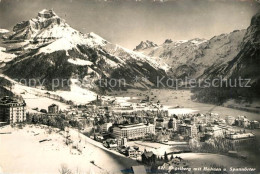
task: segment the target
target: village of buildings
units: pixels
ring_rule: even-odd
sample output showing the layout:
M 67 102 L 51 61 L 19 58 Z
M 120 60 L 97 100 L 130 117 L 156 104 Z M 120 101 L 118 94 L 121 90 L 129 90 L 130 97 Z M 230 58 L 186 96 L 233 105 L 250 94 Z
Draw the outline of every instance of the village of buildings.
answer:
M 169 171 L 176 167 L 187 167 L 188 164 L 179 157 L 178 154 L 189 152 L 201 152 L 220 153 L 241 158 L 247 158 L 246 155 L 240 154 L 239 150 L 241 146 L 255 142 L 255 136 L 252 130 L 260 128 L 259 122 L 254 120 L 250 120 L 243 116 L 234 117 L 230 116 L 221 117 L 217 114 L 211 113 L 205 114 L 195 113 L 174 115 L 170 115 L 167 109 L 165 109 L 159 101 L 155 102 L 151 101 L 148 97 L 136 103 L 123 106 L 115 100 L 110 100 L 100 96 L 97 96 L 96 100 L 86 105 L 72 105 L 66 110 L 61 111 L 57 104 L 50 105 L 47 110 L 38 108 L 34 108 L 35 112 L 31 113 L 26 110 L 26 105 L 25 101 L 6 96 L 0 100 L 0 126 L 4 126 L 8 124 L 43 124 L 56 127 L 63 130 L 67 127 L 75 128 L 80 132 L 111 150 L 122 154 L 128 157 L 138 161 L 144 165 L 151 166 L 156 163 L 158 170 L 165 170 Z M 165 150 L 157 151 L 158 147 L 166 147 Z M 59 124 L 55 124 L 55 120 L 59 120 Z

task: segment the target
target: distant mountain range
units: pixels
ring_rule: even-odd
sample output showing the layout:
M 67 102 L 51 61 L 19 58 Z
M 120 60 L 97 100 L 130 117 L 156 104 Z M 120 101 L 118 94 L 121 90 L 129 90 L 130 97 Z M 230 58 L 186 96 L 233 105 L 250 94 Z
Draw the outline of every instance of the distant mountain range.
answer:
M 148 56 L 159 63 L 162 68 L 166 71 L 169 76 L 177 78 L 189 77 L 194 78 L 212 78 L 222 76 L 225 78 L 234 78 L 240 76 L 244 78 L 251 78 L 253 83 L 259 83 L 260 73 L 259 65 L 260 59 L 260 13 L 255 14 L 252 18 L 250 26 L 245 30 L 236 30 L 230 33 L 216 36 L 208 40 L 195 38 L 197 39 L 175 41 L 167 38 L 164 43 L 159 46 L 151 41 L 142 42 L 134 49 Z
M 51 79 L 67 79 L 76 78 L 82 81 L 94 82 L 85 86 L 92 89 L 99 90 L 103 86 L 107 89 L 114 88 L 144 88 L 155 86 L 157 76 L 166 76 L 165 71 L 161 69 L 158 65 L 146 56 L 111 43 L 105 40 L 99 36 L 93 33 L 84 34 L 72 28 L 52 10 L 42 10 L 37 17 L 20 23 L 13 27 L 13 32 L 5 33 L 2 38 L 1 50 L 1 54 L 6 54 L 1 58 L 2 66 L 2 72 L 12 78 L 20 79 L 23 78 L 28 79 L 32 78 L 41 80 L 46 79 L 45 88 L 50 89 Z M 117 79 L 115 80 L 125 79 L 126 84 L 119 86 L 114 84 L 111 86 L 101 85 L 96 81 L 101 79 Z M 146 80 L 140 81 L 135 81 L 136 76 L 146 78 Z M 61 87 L 64 89 L 69 89 L 69 85 Z M 98 81 L 102 83 L 105 81 Z
M 214 37 L 209 40 L 201 39 L 181 40 L 175 41 L 168 39 L 162 44 L 158 46 L 155 44 L 148 41 L 140 43 L 135 50 L 140 52 L 150 57 L 158 62 L 165 70 L 169 76 L 176 78 L 183 78 L 188 77 L 193 78 L 197 78 L 203 75 L 208 68 L 218 66 L 226 63 L 230 61 L 238 54 L 245 32 L 245 30 L 237 30 L 228 34 L 224 34 Z

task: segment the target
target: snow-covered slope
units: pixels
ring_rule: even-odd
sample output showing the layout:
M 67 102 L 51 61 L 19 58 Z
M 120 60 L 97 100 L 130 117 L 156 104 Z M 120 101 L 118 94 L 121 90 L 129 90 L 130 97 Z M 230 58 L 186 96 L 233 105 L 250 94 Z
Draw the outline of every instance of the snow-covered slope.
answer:
M 153 86 L 156 82 L 157 76 L 162 76 L 166 75 L 156 62 L 151 60 L 147 56 L 127 49 L 109 42 L 92 32 L 87 34 L 83 34 L 69 26 L 64 20 L 59 17 L 51 10 L 44 10 L 39 12 L 37 17 L 27 21 L 22 22 L 16 25 L 13 30 L 14 32 L 5 36 L 4 44 L 18 44 L 21 46 L 15 49 L 8 49 L 9 53 L 15 52 L 19 56 L 7 64 L 4 73 L 14 78 L 33 78 L 41 80 L 45 79 L 46 87 L 50 88 L 52 79 L 73 79 L 78 78 L 81 82 L 84 78 L 92 82 L 88 87 L 92 86 L 92 89 L 97 90 L 101 87 L 97 85 L 99 79 L 124 79 L 126 83 L 119 87 L 132 88 L 144 88 Z M 147 77 L 148 81 L 133 82 L 136 76 L 143 77 Z M 115 87 L 109 86 L 105 89 L 118 88 L 119 84 Z M 70 88 L 67 84 L 63 89 Z
M 209 40 L 199 39 L 184 40 L 174 41 L 167 39 L 163 44 L 156 47 L 140 50 L 139 51 L 151 57 L 155 60 L 167 71 L 168 75 L 178 78 L 191 77 L 196 78 L 203 74 L 204 70 L 213 65 L 221 64 L 225 63 L 229 61 L 238 54 L 240 44 L 241 44 L 245 31 L 244 29 L 240 31 L 234 31 L 228 34 L 224 34 L 214 37 Z
M 12 85 L 11 89 L 14 94 L 23 98 L 27 104 L 27 110 L 31 112 L 35 112 L 32 108 L 42 107 L 38 109 L 48 109 L 48 106 L 54 103 L 58 105 L 59 105 L 61 110 L 66 110 L 69 106 L 68 102 L 72 102 L 75 104 L 85 104 L 90 102 L 96 99 L 97 94 L 87 89 L 82 88 L 78 84 L 78 80 L 76 79 L 72 79 L 71 87 L 70 91 L 65 91 L 61 90 L 51 91 L 45 90 L 38 87 L 37 88 L 33 86 L 30 87 L 16 81 L 2 74 L 0 74 L 0 78 L 4 78 L 4 79 L 9 81 Z M 5 88 L 9 90 L 10 90 L 10 87 L 3 87 Z
M 6 48 L 0 47 L 0 68 L 4 66 L 5 66 L 6 63 L 10 61 L 14 58 L 17 56 L 14 54 L 4 52 L 6 51 Z
M 0 29 L 0 33 L 8 33 L 9 31 L 10 30 L 4 29 Z

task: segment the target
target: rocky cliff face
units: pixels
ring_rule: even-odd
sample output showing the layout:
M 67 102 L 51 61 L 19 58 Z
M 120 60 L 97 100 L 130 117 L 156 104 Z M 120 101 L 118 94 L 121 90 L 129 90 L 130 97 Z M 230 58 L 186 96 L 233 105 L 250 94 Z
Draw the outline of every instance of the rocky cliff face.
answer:
M 45 9 L 38 13 L 37 17 L 30 20 L 19 23 L 14 26 L 13 29 L 14 34 L 12 34 L 8 36 L 8 40 L 29 40 L 33 42 L 38 42 L 42 41 L 44 42 L 53 40 L 59 38 L 63 37 L 64 32 L 57 31 L 57 29 L 55 32 L 55 27 L 58 26 L 65 29 L 70 27 L 65 23 L 65 21 L 57 16 L 54 11 Z M 68 33 L 66 34 L 70 34 L 77 31 L 73 30 L 70 30 L 72 31 L 67 31 Z M 51 31 L 56 33 L 48 33 L 48 31 L 50 32 Z M 42 29 L 45 29 L 43 33 Z M 49 35 L 51 37 L 46 37 Z
M 222 104 L 229 99 L 236 99 L 243 102 L 253 102 L 256 98 L 258 99 L 260 95 L 259 88 L 260 90 L 260 68 L 259 70 L 260 62 L 260 12 L 252 18 L 250 26 L 248 27 L 242 40 L 238 47 L 235 55 L 231 54 L 232 55 L 231 59 L 227 59 L 227 61 L 218 64 L 214 64 L 205 70 L 203 74 L 198 78 L 203 79 L 217 79 L 215 78 L 229 79 L 225 84 L 224 80 L 224 85 L 221 87 L 216 88 L 216 87 L 205 88 L 194 90 L 194 94 L 193 98 L 201 102 L 211 103 L 218 104 Z M 215 85 L 221 85 L 219 83 Z
M 13 78 L 18 78 L 45 80 L 47 89 L 53 79 L 67 79 L 76 78 L 82 81 L 92 82 L 86 86 L 95 89 L 100 88 L 97 83 L 98 80 L 103 79 L 125 80 L 126 83 L 124 88 L 141 88 L 152 87 L 156 82 L 156 77 L 164 76 L 165 72 L 154 62 L 150 61 L 149 58 L 143 55 L 113 44 L 105 40 L 99 36 L 93 33 L 83 34 L 69 26 L 64 20 L 59 18 L 52 10 L 44 10 L 39 12 L 37 17 L 19 24 L 14 27 L 14 33 L 9 34 L 4 37 L 8 52 L 17 54 L 17 56 L 4 67 L 4 73 Z M 136 76 L 140 77 L 146 77 L 147 81 L 134 81 Z M 113 89 L 113 86 L 104 86 L 105 89 Z M 13 48 L 15 44 L 15 50 Z
M 222 76 L 226 78 L 236 78 L 240 77 L 245 78 L 250 78 L 252 84 L 255 83 L 259 84 L 260 72 L 259 68 L 260 64 L 260 13 L 259 13 L 252 17 L 250 26 L 247 29 L 240 45 L 237 55 L 234 55 L 233 58 L 228 61 L 226 61 L 226 63 L 219 66 L 214 66 L 216 67 L 211 66 L 210 68 L 206 70 L 202 77 L 207 77 L 212 78 L 220 76 Z
M 253 84 L 254 83 L 259 83 L 260 75 L 260 68 L 259 70 L 260 64 L 260 13 L 258 13 L 252 18 L 251 23 L 246 32 L 239 54 L 231 61 L 229 63 L 226 69 L 227 73 L 227 74 L 231 74 L 232 77 L 235 77 L 240 76 L 244 78 L 251 78 Z

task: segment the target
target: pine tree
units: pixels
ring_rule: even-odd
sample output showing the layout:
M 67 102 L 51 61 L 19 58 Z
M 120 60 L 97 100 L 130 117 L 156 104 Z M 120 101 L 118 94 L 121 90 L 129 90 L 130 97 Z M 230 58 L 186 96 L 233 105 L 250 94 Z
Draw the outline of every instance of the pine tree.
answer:
M 166 151 L 165 152 L 164 157 L 164 161 L 167 162 L 169 161 Z

